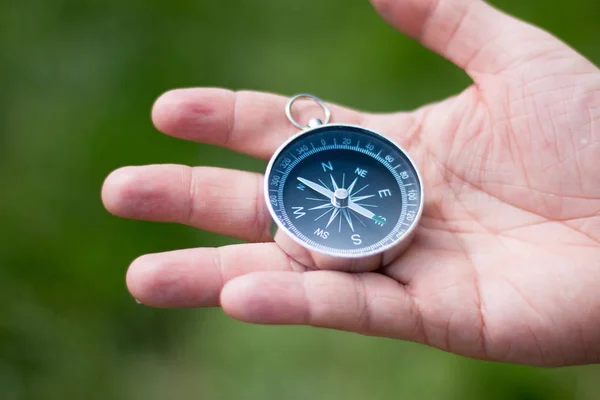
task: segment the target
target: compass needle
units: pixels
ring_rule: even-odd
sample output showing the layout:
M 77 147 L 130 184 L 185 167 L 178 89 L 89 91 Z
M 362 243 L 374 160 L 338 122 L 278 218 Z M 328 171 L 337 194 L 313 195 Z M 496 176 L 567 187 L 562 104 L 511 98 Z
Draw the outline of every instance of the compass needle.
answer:
M 353 202 L 350 202 L 348 206 L 350 209 L 365 217 L 369 219 L 373 219 L 374 216 L 375 218 L 375 214 L 367 209 Z
M 302 183 L 313 190 L 322 195 L 331 199 L 333 196 L 333 192 L 331 191 L 326 187 L 324 187 L 316 183 L 300 177 L 296 178 Z
M 355 216 L 355 217 L 359 223 L 360 222 L 362 225 L 362 226 L 366 227 L 366 224 L 359 218 Z M 349 213 L 351 213 L 351 215 L 354 215 L 355 212 L 351 210 L 349 210 Z

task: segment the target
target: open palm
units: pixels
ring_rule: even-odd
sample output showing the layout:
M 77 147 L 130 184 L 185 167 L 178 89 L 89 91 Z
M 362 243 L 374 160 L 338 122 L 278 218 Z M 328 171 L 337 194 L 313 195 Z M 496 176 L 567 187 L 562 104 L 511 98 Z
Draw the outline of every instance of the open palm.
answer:
M 107 210 L 124 217 L 182 223 L 247 240 L 254 243 L 217 248 L 202 248 L 142 256 L 132 264 L 127 277 L 131 293 L 144 304 L 161 307 L 221 306 L 229 315 L 248 322 L 274 324 L 306 324 L 420 342 L 469 357 L 546 366 L 597 362 L 600 358 L 600 84 L 600 71 L 591 63 L 546 32 L 509 17 L 479 0 L 372 0 L 378 10 L 392 24 L 467 71 L 475 83 L 455 98 L 408 113 L 378 115 L 361 113 L 332 105 L 333 122 L 360 124 L 377 131 L 400 143 L 419 165 L 425 185 L 426 203 L 422 223 L 409 250 L 390 264 L 374 272 L 309 271 L 282 252 L 269 235 L 270 220 L 262 197 L 262 175 L 216 168 L 167 165 L 122 168 L 109 176 L 102 191 Z M 157 101 L 153 115 L 156 126 L 166 134 L 218 145 L 265 159 L 295 130 L 282 115 L 286 99 L 275 95 L 212 89 L 192 89 L 169 92 Z M 316 111 L 307 104 L 299 112 L 309 116 Z

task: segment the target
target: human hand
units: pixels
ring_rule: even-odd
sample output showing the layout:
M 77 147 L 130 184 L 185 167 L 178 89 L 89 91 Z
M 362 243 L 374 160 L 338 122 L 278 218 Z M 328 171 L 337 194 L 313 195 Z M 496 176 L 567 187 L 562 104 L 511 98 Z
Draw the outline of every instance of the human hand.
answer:
M 398 260 L 375 272 L 353 274 L 331 271 L 308 271 L 281 251 L 269 235 L 270 218 L 264 207 L 261 174 L 215 168 L 168 165 L 123 168 L 111 174 L 104 183 L 103 199 L 108 211 L 123 217 L 181 223 L 246 240 L 254 243 L 216 248 L 200 248 L 143 256 L 133 262 L 126 277 L 131 294 L 144 304 L 160 307 L 221 306 L 227 314 L 244 321 L 266 324 L 304 324 L 414 341 L 473 358 L 548 366 L 597 362 L 600 358 L 600 83 L 600 70 L 550 34 L 505 15 L 480 0 L 372 0 L 376 8 L 393 25 L 461 67 L 472 77 L 474 84 L 457 96 L 413 111 L 375 116 L 331 105 L 336 122 L 359 124 L 383 133 L 404 147 L 422 170 L 426 196 L 425 212 L 413 243 Z M 294 130 L 281 115 L 286 99 L 275 95 L 210 89 L 170 91 L 158 100 L 152 114 L 156 127 L 168 135 L 222 146 L 266 160 Z

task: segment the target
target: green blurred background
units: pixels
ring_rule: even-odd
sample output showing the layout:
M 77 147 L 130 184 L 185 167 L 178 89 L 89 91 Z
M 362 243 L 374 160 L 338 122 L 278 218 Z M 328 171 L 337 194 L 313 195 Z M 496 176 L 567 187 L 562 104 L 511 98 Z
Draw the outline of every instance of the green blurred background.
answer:
M 206 146 L 180 141 L 158 134 L 150 123 L 150 107 L 157 96 L 172 87 L 209 86 L 270 91 L 288 95 L 308 91 L 329 100 L 372 111 L 407 109 L 457 93 L 470 82 L 463 72 L 399 34 L 380 20 L 366 0 L 244 0 L 223 1 L 191 0 L 2 0 L 0 4 L 0 295 L 0 400 L 155 399 L 596 399 L 600 398 L 600 368 L 592 367 L 545 370 L 472 361 L 410 343 L 300 327 L 258 327 L 232 321 L 219 310 L 155 310 L 136 304 L 125 289 L 124 276 L 129 262 L 141 254 L 195 246 L 217 246 L 232 240 L 181 226 L 121 220 L 106 213 L 100 202 L 100 186 L 110 170 L 129 164 L 172 163 L 234 167 L 261 171 L 265 163 Z M 596 62 L 600 64 L 600 2 L 596 0 L 497 0 L 497 6 L 552 31 Z

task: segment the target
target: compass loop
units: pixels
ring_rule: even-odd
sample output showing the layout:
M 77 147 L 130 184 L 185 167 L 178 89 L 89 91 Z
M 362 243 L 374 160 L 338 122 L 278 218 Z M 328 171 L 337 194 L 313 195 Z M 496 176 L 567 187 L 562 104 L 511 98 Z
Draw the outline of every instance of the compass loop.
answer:
M 304 130 L 312 128 L 310 125 L 303 125 L 298 122 L 294 118 L 292 114 L 292 106 L 297 100 L 306 98 L 315 101 L 323 110 L 325 115 L 325 119 L 323 124 L 328 124 L 331 119 L 331 112 L 329 108 L 324 101 L 317 97 L 313 95 L 309 94 L 299 94 L 292 97 L 288 102 L 285 109 L 286 115 L 289 120 L 293 125 L 299 129 Z

